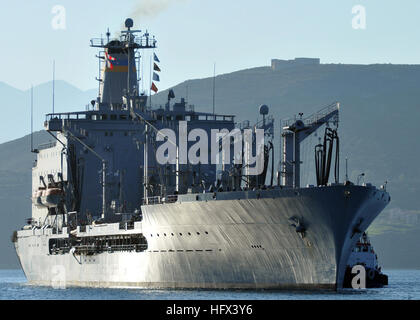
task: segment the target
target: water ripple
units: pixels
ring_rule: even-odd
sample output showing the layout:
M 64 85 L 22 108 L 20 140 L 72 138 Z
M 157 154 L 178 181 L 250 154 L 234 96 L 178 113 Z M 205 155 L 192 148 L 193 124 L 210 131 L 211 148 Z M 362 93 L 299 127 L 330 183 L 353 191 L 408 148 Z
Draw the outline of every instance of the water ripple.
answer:
M 389 277 L 389 286 L 379 289 L 354 290 L 350 289 L 345 289 L 338 292 L 324 291 L 303 291 L 225 290 L 161 290 L 139 289 L 113 289 L 91 288 L 77 288 L 57 289 L 28 285 L 22 270 L 0 270 L 0 300 L 58 299 L 63 300 L 71 299 L 82 300 L 123 300 L 127 299 L 134 300 L 232 300 L 241 299 L 245 300 L 391 300 L 420 300 L 420 270 L 390 270 L 385 272 Z

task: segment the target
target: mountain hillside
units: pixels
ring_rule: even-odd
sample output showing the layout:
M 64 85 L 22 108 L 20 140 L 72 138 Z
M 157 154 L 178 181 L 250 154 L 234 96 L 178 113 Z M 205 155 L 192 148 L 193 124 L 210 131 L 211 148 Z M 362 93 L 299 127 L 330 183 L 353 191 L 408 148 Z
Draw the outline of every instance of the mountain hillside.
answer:
M 258 117 L 258 105 L 267 104 L 276 120 L 277 131 L 281 120 L 303 111 L 304 117 L 335 101 L 340 101 L 340 121 L 341 181 L 344 177 L 344 158 L 348 158 L 350 180 L 356 182 L 359 173 L 365 173 L 364 181 L 380 186 L 387 181 L 387 189 L 391 195 L 392 202 L 374 223 L 369 231 L 380 260 L 385 268 L 420 268 L 420 252 L 417 247 L 420 239 L 420 169 L 418 164 L 420 157 L 420 142 L 418 136 L 418 123 L 420 119 L 420 93 L 418 81 L 420 77 L 420 65 L 362 65 L 322 64 L 318 65 L 297 66 L 275 71 L 269 67 L 254 68 L 222 75 L 216 77 L 216 113 L 237 115 L 237 122 L 247 119 L 254 123 Z M 12 231 L 22 224 L 30 214 L 30 170 L 33 156 L 29 151 L 29 135 L 0 145 L 0 182 L 2 206 L 0 210 L 1 252 L 0 267 L 18 267 L 9 239 Z M 11 121 L 2 119 L 0 142 L 8 140 L 14 135 L 21 136 L 29 132 L 30 125 L 28 111 L 28 92 L 22 92 L 0 83 L 0 93 L 7 97 L 0 103 L 0 107 L 7 111 Z M 213 78 L 186 81 L 174 87 L 176 98 L 187 97 L 188 103 L 194 105 L 195 111 L 212 111 Z M 83 110 L 85 105 L 96 96 L 96 90 L 81 92 L 61 81 L 62 90 L 57 90 L 56 110 L 63 111 Z M 302 180 L 304 184 L 314 182 L 313 163 L 313 148 L 322 132 L 303 145 Z M 50 112 L 51 104 L 49 83 L 35 90 L 43 100 L 36 102 L 39 112 Z M 152 105 L 164 105 L 169 91 L 163 91 L 152 97 Z M 35 141 L 49 141 L 47 133 L 35 133 Z M 9 106 L 19 106 L 14 112 Z M 12 103 L 20 98 L 21 104 Z
M 334 101 L 340 101 L 340 124 L 339 128 L 341 159 L 341 169 L 345 167 L 345 158 L 348 157 L 350 179 L 355 181 L 360 173 L 365 173 L 365 181 L 380 185 L 387 181 L 387 188 L 392 194 L 392 207 L 404 210 L 420 210 L 420 198 L 416 196 L 419 190 L 420 168 L 417 164 L 420 154 L 420 145 L 417 129 L 420 119 L 420 93 L 418 81 L 420 77 L 420 65 L 359 65 L 323 64 L 311 66 L 300 66 L 279 71 L 274 71 L 268 67 L 255 68 L 218 76 L 216 80 L 216 113 L 225 113 L 237 115 L 237 122 L 247 119 L 256 121 L 258 114 L 258 106 L 267 103 L 279 126 L 279 120 L 295 115 L 301 112 L 308 116 Z M 188 103 L 194 105 L 196 111 L 212 111 L 212 78 L 196 80 L 190 80 L 173 87 L 177 97 L 185 96 L 188 90 Z M 153 97 L 153 104 L 164 104 L 167 98 L 167 90 Z M 319 141 L 315 138 L 304 160 L 312 166 L 313 146 Z M 310 181 L 314 179 L 313 174 L 302 179 Z M 344 178 L 344 169 L 340 175 Z
M 5 143 L 0 144 L 0 203 L 3 203 L 0 207 L 0 268 L 14 268 L 18 267 L 18 262 L 11 240 L 11 236 L 14 230 L 18 230 L 25 223 L 25 219 L 30 217 L 31 201 L 31 172 L 32 164 L 35 159 L 35 155 L 30 152 L 30 136 L 28 135 L 22 138 Z M 46 132 L 36 132 L 33 138 L 36 145 L 53 138 L 51 138 Z
M 14 88 L 4 83 L 0 82 L 0 97 L 1 95 L 0 110 L 2 116 L 0 120 L 0 143 L 19 138 L 26 134 L 30 134 L 31 122 L 30 114 L 31 110 L 31 89 L 23 91 Z M 92 99 L 96 99 L 97 93 L 97 89 L 83 91 L 62 80 L 57 80 L 55 83 L 55 112 L 83 111 Z M 42 130 L 45 118 L 45 114 L 52 112 L 52 81 L 33 87 L 34 130 Z

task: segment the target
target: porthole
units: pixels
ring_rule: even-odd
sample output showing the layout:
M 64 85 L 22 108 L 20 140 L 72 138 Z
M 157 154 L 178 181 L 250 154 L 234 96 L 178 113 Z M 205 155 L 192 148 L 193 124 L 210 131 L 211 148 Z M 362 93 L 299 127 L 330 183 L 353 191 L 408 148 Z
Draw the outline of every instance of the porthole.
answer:
M 206 232 L 205 230 L 205 234 L 208 234 L 207 230 Z
M 182 233 L 179 233 L 180 236 L 182 236 Z
M 191 236 L 191 233 L 189 231 L 188 234 L 189 235 Z
M 199 231 L 198 233 L 197 231 L 197 235 L 200 235 Z

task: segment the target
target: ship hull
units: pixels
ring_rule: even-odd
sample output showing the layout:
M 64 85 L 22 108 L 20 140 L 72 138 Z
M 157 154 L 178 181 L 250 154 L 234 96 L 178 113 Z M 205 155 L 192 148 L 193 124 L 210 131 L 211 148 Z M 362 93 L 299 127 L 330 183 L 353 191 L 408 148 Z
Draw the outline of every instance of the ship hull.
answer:
M 69 253 L 63 254 L 49 254 L 48 241 L 53 237 L 66 237 L 66 234 L 52 234 L 46 230 L 20 230 L 15 245 L 21 264 L 29 283 L 41 285 L 53 285 L 103 287 L 242 289 L 336 289 L 342 287 L 348 259 L 352 248 L 360 235 L 389 202 L 389 196 L 385 191 L 370 187 L 337 185 L 324 187 L 224 193 L 180 196 L 177 203 L 147 205 L 142 207 L 143 220 L 136 223 L 134 229 L 125 231 L 112 224 L 93 227 L 87 233 L 100 232 L 104 234 L 141 233 L 147 238 L 147 249 L 142 252 L 106 252 L 90 255 Z

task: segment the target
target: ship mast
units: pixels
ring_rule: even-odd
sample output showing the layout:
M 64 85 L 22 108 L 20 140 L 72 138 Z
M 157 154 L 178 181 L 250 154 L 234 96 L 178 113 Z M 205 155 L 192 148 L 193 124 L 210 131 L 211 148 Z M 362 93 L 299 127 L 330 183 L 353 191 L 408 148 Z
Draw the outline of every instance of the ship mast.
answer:
M 144 196 L 143 194 L 144 200 L 144 202 L 147 206 L 148 202 L 148 124 L 145 124 L 145 134 L 144 153 Z
M 122 30 L 119 38 L 109 39 L 109 30 L 107 33 L 107 38 L 91 39 L 89 46 L 102 49 L 104 54 L 103 56 L 99 55 L 99 63 L 104 60 L 104 66 L 101 71 L 101 75 L 99 79 L 100 87 L 97 109 L 123 109 L 125 104 L 129 103 L 130 97 L 134 98 L 138 96 L 139 81 L 136 68 L 136 64 L 140 66 L 140 62 L 141 56 L 136 57 L 136 52 L 140 49 L 155 49 L 157 42 L 154 37 L 150 38 L 149 34 L 141 31 L 132 29 L 134 23 L 132 19 L 128 18 L 125 22 L 125 26 L 128 30 Z M 135 63 L 139 58 L 139 63 Z
M 131 19 L 126 19 L 125 24 L 126 29 L 127 27 L 126 35 L 126 39 L 128 43 L 126 44 L 128 57 L 128 65 L 127 88 L 127 95 L 129 98 L 130 94 L 130 60 L 130 54 L 131 52 L 130 47 L 132 40 L 133 36 L 133 32 L 130 30 L 133 25 L 133 20 Z

